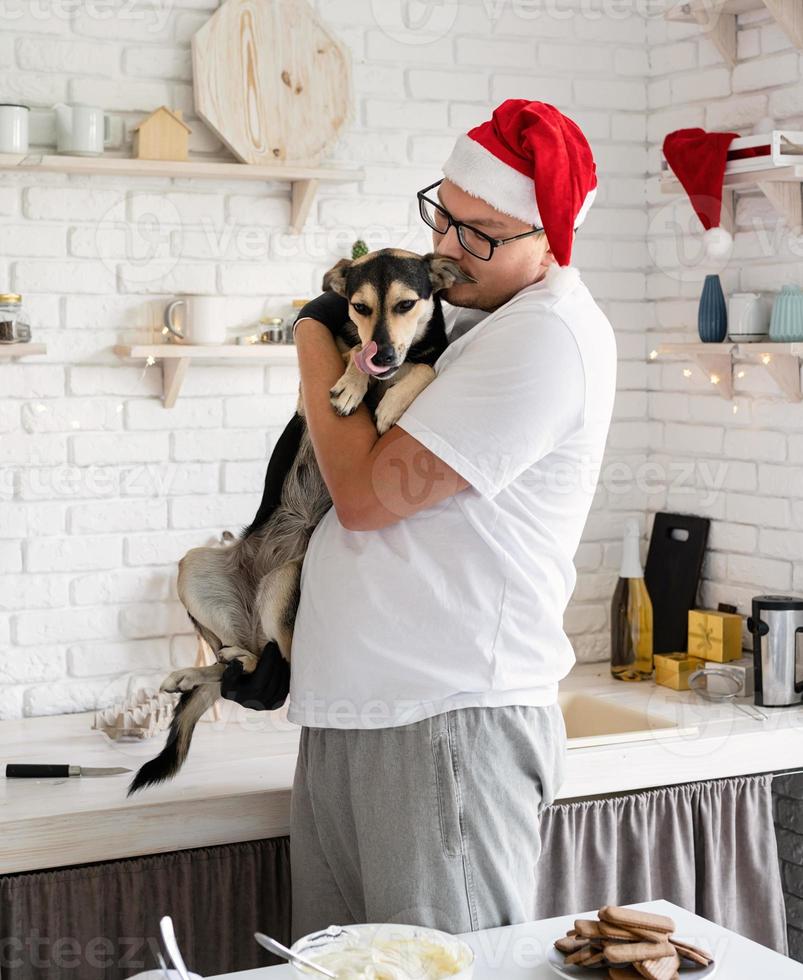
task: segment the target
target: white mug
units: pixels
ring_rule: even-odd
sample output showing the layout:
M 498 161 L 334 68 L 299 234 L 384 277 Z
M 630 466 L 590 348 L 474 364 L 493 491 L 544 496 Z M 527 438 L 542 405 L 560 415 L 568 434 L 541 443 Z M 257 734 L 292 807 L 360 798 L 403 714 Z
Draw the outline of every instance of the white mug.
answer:
M 30 111 L 27 106 L 15 104 L 1 104 L 0 109 L 0 153 L 18 154 L 28 152 L 29 130 L 29 119 Z
M 171 302 L 164 311 L 164 326 L 175 336 L 189 343 L 201 345 L 223 344 L 226 339 L 225 298 L 216 296 L 187 296 Z M 183 308 L 182 327 L 178 327 L 175 321 L 175 310 Z
M 768 337 L 770 324 L 771 312 L 771 305 L 758 293 L 735 293 L 730 296 L 728 303 L 728 336 L 730 340 L 745 342 L 760 340 Z
M 110 142 L 110 121 L 101 108 L 80 104 L 68 104 L 59 103 L 52 107 L 55 113 L 57 153 L 80 156 L 98 156 L 103 154 L 104 146 Z

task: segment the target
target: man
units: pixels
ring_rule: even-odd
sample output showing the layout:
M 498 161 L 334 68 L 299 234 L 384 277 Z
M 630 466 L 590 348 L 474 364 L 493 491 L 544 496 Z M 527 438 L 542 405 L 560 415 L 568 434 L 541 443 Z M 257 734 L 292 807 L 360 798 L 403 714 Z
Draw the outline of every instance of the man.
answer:
M 450 343 L 436 364 L 436 377 L 381 439 L 365 406 L 342 418 L 331 410 L 328 390 L 342 373 L 342 360 L 327 326 L 302 309 L 295 326 L 305 413 L 316 456 L 334 503 L 308 543 L 294 635 L 288 718 L 303 727 L 292 797 L 291 844 L 294 938 L 333 923 L 398 921 L 424 924 L 457 934 L 534 918 L 540 812 L 557 794 L 563 773 L 565 730 L 556 699 L 558 683 L 575 661 L 561 622 L 577 576 L 572 562 L 594 496 L 613 405 L 617 356 L 612 328 L 569 262 L 572 242 L 597 190 L 592 152 L 578 126 L 549 104 L 509 99 L 496 109 L 491 120 L 458 138 L 440 183 L 420 193 L 422 216 L 432 226 L 434 251 L 452 258 L 474 279 L 443 292 Z

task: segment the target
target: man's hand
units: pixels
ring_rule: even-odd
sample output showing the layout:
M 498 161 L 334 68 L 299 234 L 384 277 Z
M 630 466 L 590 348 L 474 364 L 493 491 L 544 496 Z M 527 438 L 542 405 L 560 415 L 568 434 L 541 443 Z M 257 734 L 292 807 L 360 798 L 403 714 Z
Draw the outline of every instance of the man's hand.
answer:
M 282 656 L 276 641 L 270 641 L 264 648 L 254 671 L 249 674 L 244 674 L 242 661 L 235 659 L 229 663 L 221 678 L 221 697 L 237 702 L 244 707 L 256 710 L 275 710 L 284 704 L 289 692 L 290 666 Z

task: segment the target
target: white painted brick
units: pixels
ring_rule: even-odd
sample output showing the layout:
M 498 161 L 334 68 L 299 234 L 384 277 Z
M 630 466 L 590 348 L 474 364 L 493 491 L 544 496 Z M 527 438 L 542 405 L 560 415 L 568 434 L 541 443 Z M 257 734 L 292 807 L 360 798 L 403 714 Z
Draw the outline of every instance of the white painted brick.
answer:
M 724 431 L 721 427 L 698 425 L 686 425 L 670 423 L 665 428 L 665 447 L 670 450 L 699 455 L 700 453 L 717 454 L 722 450 Z
M 200 396 L 261 393 L 264 389 L 264 368 L 257 366 L 244 364 L 235 366 L 203 366 L 194 364 L 188 373 L 182 388 L 181 398 Z
M 40 257 L 58 257 L 66 255 L 66 231 L 63 227 L 26 224 L 5 224 L 0 227 L 0 252 L 8 255 Z
M 41 503 L 34 506 L 18 501 L 13 502 L 4 502 L 0 512 L 0 538 L 22 538 L 35 535 L 54 535 L 62 533 L 65 528 L 65 517 L 66 509 L 62 503 L 53 504 Z
M 170 89 L 168 85 L 156 82 L 139 82 L 128 79 L 124 80 L 81 78 L 73 78 L 69 83 L 69 97 L 71 102 L 80 102 L 93 105 L 103 105 L 107 110 L 126 111 L 140 111 L 148 114 L 160 105 L 171 104 Z
M 19 719 L 23 717 L 24 707 L 24 686 L 20 685 L 13 686 L 4 684 L 0 688 L 0 721 L 5 720 Z
M 33 683 L 50 680 L 55 676 L 64 675 L 66 668 L 66 655 L 63 649 L 48 647 L 38 648 L 34 647 L 23 650 L 15 649 L 0 650 L 0 685 Z
M 133 639 L 148 637 L 157 638 L 175 633 L 193 633 L 193 626 L 184 608 L 179 601 L 158 603 L 154 602 L 134 604 L 123 607 L 120 614 L 120 632 L 123 637 Z
M 140 78 L 158 78 L 191 81 L 192 75 L 191 54 L 188 48 L 149 46 L 147 47 L 128 47 L 123 54 L 123 69 L 127 74 Z
M 0 89 L 4 94 L 6 101 L 27 104 L 50 105 L 57 101 L 64 100 L 68 91 L 66 79 L 56 74 L 12 71 L 0 72 Z
M 737 64 L 733 70 L 732 81 L 734 92 L 738 92 L 776 87 L 788 83 L 798 81 L 799 77 L 798 54 L 790 52 L 786 55 L 775 55 L 770 58 L 744 62 Z
M 604 80 L 576 79 L 573 86 L 575 99 L 583 106 L 600 107 L 609 109 L 642 110 L 646 108 L 646 86 L 643 82 L 623 80 Z
M 742 459 L 751 459 L 770 462 L 779 462 L 784 460 L 786 455 L 786 440 L 783 434 L 763 431 L 731 430 L 725 433 L 723 450 L 726 456 Z
M 561 106 L 571 105 L 571 95 L 572 87 L 570 79 L 548 74 L 535 77 L 527 74 L 501 74 L 494 74 L 491 80 L 491 104 L 495 105 L 508 98 L 531 98 Z M 581 100 L 581 104 L 594 106 L 600 104 Z M 489 114 L 486 108 L 485 117 Z
M 652 75 L 673 74 L 677 72 L 690 70 L 697 67 L 697 45 L 692 42 L 679 42 L 671 45 L 651 46 L 648 53 Z
M 126 564 L 134 567 L 155 565 L 162 566 L 177 563 L 191 548 L 205 546 L 209 543 L 210 535 L 199 531 L 181 533 L 173 533 L 166 535 L 162 533 L 140 534 L 127 536 L 125 542 L 125 550 Z
M 168 225 L 176 223 L 187 224 L 205 223 L 217 227 L 223 223 L 223 199 L 219 194 L 166 192 L 162 194 L 152 194 L 139 192 L 130 196 L 127 203 L 127 215 L 129 220 L 136 225 L 151 216 L 156 216 L 160 222 Z
M 15 290 L 20 292 L 69 293 L 73 292 L 90 293 L 114 292 L 115 288 L 115 272 L 100 262 L 66 262 L 28 260 L 14 263 L 13 281 Z
M 68 605 L 68 577 L 63 575 L 36 575 L 28 574 L 21 576 L 0 576 L 0 610 L 5 611 L 54 608 Z
M 771 498 L 732 493 L 727 496 L 726 507 L 727 520 L 735 522 L 775 528 L 784 528 L 790 524 L 790 509 L 788 501 Z
M 264 458 L 266 451 L 265 436 L 263 431 L 247 431 L 227 429 L 199 432 L 190 431 L 174 433 L 173 438 L 173 458 L 177 460 L 189 460 L 193 461 L 253 459 Z
M 457 37 L 455 43 L 455 62 L 461 65 L 495 67 L 502 65 L 524 65 L 535 62 L 535 43 L 525 36 L 520 40 L 514 40 L 487 38 Z
M 73 395 L 117 395 L 124 396 L 133 395 L 138 397 L 161 395 L 162 389 L 162 380 L 159 368 L 155 365 L 144 370 L 142 366 L 121 365 L 115 367 L 99 366 L 71 366 L 70 371 L 70 390 Z
M 101 535 L 89 536 L 83 535 L 76 538 L 46 538 L 27 542 L 25 546 L 25 567 L 28 572 L 60 572 L 115 568 L 120 566 L 122 554 L 122 539 L 113 535 Z
M 272 394 L 276 394 L 297 393 L 299 389 L 299 369 L 295 366 L 273 365 L 267 369 L 268 391 Z
M 766 116 L 768 111 L 768 99 L 766 95 L 750 95 L 711 103 L 706 109 L 706 125 L 710 131 L 739 131 L 747 127 L 751 127 L 760 119 Z
M 378 92 L 385 97 L 404 97 L 405 93 L 404 73 L 401 66 L 389 66 L 372 63 L 358 63 L 353 66 L 353 81 L 355 90 L 359 96 L 364 93 L 369 95 Z
M 267 461 L 260 461 L 236 462 L 227 462 L 224 467 L 224 481 L 223 485 L 225 493 L 240 493 L 259 494 L 263 491 L 267 466 Z
M 610 47 L 579 44 L 561 44 L 552 42 L 539 44 L 536 63 L 540 71 L 546 69 L 570 72 L 611 74 L 613 66 L 614 52 Z M 623 57 L 623 63 L 632 64 L 627 48 L 617 53 L 617 64 L 620 52 Z M 634 52 L 644 63 L 644 68 L 639 74 L 643 77 L 646 73 L 646 52 Z M 620 71 L 617 67 L 616 74 L 632 74 L 628 71 Z
M 70 675 L 77 677 L 86 677 L 116 674 L 127 671 L 169 670 L 171 665 L 169 640 L 165 637 L 159 638 L 154 637 L 147 639 L 103 644 L 89 643 L 76 644 L 67 650 L 67 663 Z
M 750 30 L 742 29 L 737 32 L 737 60 L 742 61 L 749 58 L 756 58 L 761 52 L 760 33 L 756 30 Z
M 395 128 L 406 128 L 414 130 L 438 130 L 447 126 L 447 102 L 403 100 L 399 101 L 367 99 L 364 104 L 364 110 L 367 125 L 379 129 L 390 127 Z
M 208 263 L 191 264 L 173 259 L 169 260 L 155 260 L 144 263 L 135 258 L 128 262 L 118 264 L 119 288 L 121 292 L 132 293 L 189 294 L 216 294 L 215 267 Z
M 692 73 L 673 77 L 671 81 L 672 97 L 675 103 L 696 102 L 714 99 L 726 96 L 731 93 L 731 74 L 729 70 L 724 68 L 716 68 L 708 71 Z
M 803 494 L 803 467 L 781 466 L 774 466 L 765 463 L 758 468 L 758 489 L 760 493 L 772 496 L 779 496 L 800 498 Z
M 165 409 L 159 401 L 139 399 L 130 401 L 126 404 L 125 415 L 127 428 L 135 430 L 163 430 L 168 423 L 171 431 L 188 428 L 193 429 L 220 428 L 223 417 L 222 403 L 217 399 L 192 398 L 179 400 L 169 413 L 169 421 L 165 417 Z
M 792 563 L 743 555 L 730 555 L 727 561 L 727 580 L 736 584 L 755 585 L 763 589 L 787 590 L 791 588 L 792 578 Z
M 27 218 L 53 221 L 59 219 L 75 221 L 101 221 L 111 210 L 119 205 L 123 196 L 117 191 L 88 186 L 84 187 L 51 187 L 35 186 L 25 189 L 23 196 L 23 212 Z
M 20 541 L 9 540 L 5 541 L 0 540 L 0 572 L 5 573 L 22 572 L 22 545 Z
M 429 100 L 433 98 L 455 100 L 482 100 L 488 98 L 489 86 L 488 79 L 478 70 L 463 72 L 452 70 L 410 69 L 407 73 L 407 86 L 409 95 L 414 99 Z M 375 91 L 385 92 L 384 88 L 375 87 Z
M 78 465 L 105 464 L 160 461 L 168 458 L 168 432 L 143 434 L 122 432 L 115 434 L 81 434 L 72 437 L 72 451 L 73 461 Z
M 59 464 L 67 461 L 67 441 L 65 436 L 53 434 L 33 434 L 18 432 L 3 435 L 0 439 L 0 464 L 40 465 L 47 464 Z
M 78 535 L 89 533 L 105 533 L 137 530 L 148 531 L 167 527 L 167 502 L 159 500 L 144 500 L 140 501 L 122 500 L 111 500 L 72 505 L 69 510 L 68 525 L 71 534 Z
M 803 552 L 803 532 L 791 530 L 787 528 L 780 530 L 768 528 L 760 528 L 758 532 L 758 550 L 761 554 L 774 558 L 787 560 L 793 562 L 799 563 Z
M 162 311 L 165 305 L 165 300 L 139 296 L 108 296 L 67 296 L 64 300 L 64 318 L 63 325 L 68 328 L 77 328 L 83 331 L 92 328 L 105 328 L 109 326 L 132 328 L 152 328 L 161 327 Z M 71 239 L 77 230 L 73 229 L 71 235 Z
M 14 630 L 16 642 L 24 646 L 34 646 L 52 643 L 64 643 L 76 640 L 96 639 L 100 640 L 116 635 L 118 624 L 118 611 L 110 607 L 50 610 L 18 613 L 14 617 Z
M 87 574 L 75 577 L 70 586 L 72 602 L 76 606 L 133 602 L 160 601 L 175 598 L 175 582 L 177 570 L 173 564 L 161 569 L 124 569 Z
M 171 499 L 169 503 L 170 509 L 170 527 L 178 529 L 219 527 L 231 530 L 235 533 L 239 532 L 240 528 L 250 523 L 255 515 L 259 504 L 259 496 L 252 493 L 238 494 L 229 493 L 210 497 L 199 496 Z
M 756 528 L 746 525 L 730 523 L 722 521 L 715 521 L 710 525 L 708 547 L 715 551 L 740 552 L 751 554 L 758 550 L 759 533 Z
M 115 73 L 119 64 L 119 52 L 115 46 L 78 41 L 72 38 L 68 41 L 46 38 L 19 37 L 17 45 L 17 61 L 20 68 L 27 71 L 55 72 L 68 74 L 85 73 L 108 75 Z
M 799 115 L 803 110 L 803 81 L 794 86 L 778 90 L 771 94 L 769 109 L 771 116 L 778 121 L 783 120 L 791 116 Z
M 305 295 L 313 291 L 309 265 L 299 263 L 275 262 L 255 264 L 245 262 L 221 264 L 219 271 L 221 292 L 243 295 L 263 295 L 273 293 L 292 293 Z
M 122 413 L 118 411 L 119 402 L 96 398 L 87 399 L 74 398 L 44 399 L 39 401 L 22 404 L 21 419 L 22 426 L 28 433 L 62 432 L 94 430 L 119 430 L 122 426 Z
M 128 695 L 128 683 L 125 674 L 112 678 L 106 678 L 95 681 L 83 679 L 78 682 L 63 682 L 38 685 L 30 688 L 25 692 L 24 711 L 26 716 L 65 714 L 95 710 L 107 707 Z
M 267 395 L 259 397 L 230 398 L 225 400 L 225 425 L 235 428 L 257 428 L 264 431 L 268 427 L 285 427 L 293 413 L 297 398 L 296 392 L 289 392 L 285 395 Z
M 166 496 L 216 492 L 219 488 L 219 466 L 216 462 L 210 463 L 182 463 L 171 462 L 134 467 L 121 473 L 121 491 L 127 496 L 139 497 Z

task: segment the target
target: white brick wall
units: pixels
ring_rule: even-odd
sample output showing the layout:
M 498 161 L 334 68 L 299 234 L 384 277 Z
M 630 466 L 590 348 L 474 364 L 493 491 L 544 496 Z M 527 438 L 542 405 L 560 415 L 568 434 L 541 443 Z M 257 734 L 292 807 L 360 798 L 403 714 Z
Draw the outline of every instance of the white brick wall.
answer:
M 166 302 L 178 291 L 226 294 L 240 326 L 288 307 L 291 298 L 317 294 L 322 274 L 362 236 L 372 248 L 396 244 L 424 251 L 432 246 L 418 218 L 413 191 L 436 178 L 456 136 L 484 119 L 499 100 L 511 96 L 553 101 L 579 123 L 592 141 L 602 179 L 596 204 L 575 248 L 575 261 L 616 328 L 620 347 L 619 393 L 606 470 L 578 557 L 579 582 L 566 622 L 580 659 L 605 659 L 608 648 L 608 613 L 624 519 L 645 514 L 655 501 L 633 482 L 654 448 L 679 452 L 695 434 L 691 416 L 673 417 L 668 439 L 648 397 L 645 332 L 657 325 L 648 240 L 647 171 L 654 168 L 654 143 L 671 113 L 684 125 L 688 116 L 671 103 L 673 72 L 679 85 L 700 70 L 731 92 L 719 65 L 702 63 L 696 38 L 679 39 L 677 56 L 660 36 L 647 50 L 648 18 L 618 3 L 608 16 L 585 2 L 433 5 L 419 30 L 405 25 L 394 5 L 318 0 L 324 19 L 353 52 L 356 123 L 340 140 L 331 158 L 365 167 L 363 183 L 321 188 L 303 236 L 288 236 L 289 190 L 281 185 L 0 173 L 0 287 L 21 290 L 48 357 L 0 367 L 0 718 L 85 709 L 107 703 L 137 682 L 193 657 L 189 623 L 174 595 L 175 562 L 190 548 L 250 520 L 259 502 L 267 457 L 296 402 L 296 369 L 243 366 L 193 366 L 174 410 L 161 408 L 158 369 L 120 363 L 110 352 L 112 344 L 148 340 Z M 192 113 L 189 40 L 217 6 L 216 0 L 184 0 L 170 4 L 20 2 L 0 24 L 0 94 L 34 104 L 32 127 L 37 148 L 47 150 L 54 134 L 49 106 L 59 98 L 101 103 L 129 132 L 145 114 L 163 102 L 183 109 L 192 128 L 191 153 L 226 157 L 221 144 Z M 775 498 L 782 476 L 744 487 L 744 508 Z M 703 415 L 707 436 L 722 453 L 731 420 Z M 665 109 L 648 111 L 648 82 L 670 81 Z M 745 73 L 746 99 L 762 98 L 755 115 L 768 108 L 752 76 Z M 765 557 L 774 569 L 790 562 L 769 539 Z M 719 88 L 704 95 L 710 113 L 717 107 Z M 686 309 L 689 290 L 666 296 Z M 783 465 L 785 450 L 770 457 Z

